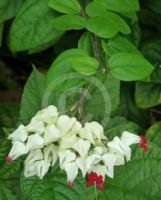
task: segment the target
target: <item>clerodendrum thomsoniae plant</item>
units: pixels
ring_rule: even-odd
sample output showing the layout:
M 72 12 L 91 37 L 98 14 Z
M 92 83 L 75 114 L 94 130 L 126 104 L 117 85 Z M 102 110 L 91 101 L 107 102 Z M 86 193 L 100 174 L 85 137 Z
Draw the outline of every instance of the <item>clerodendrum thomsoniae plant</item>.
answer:
M 19 156 L 23 164 L 23 171 L 21 179 L 21 188 L 24 194 L 32 200 L 40 199 L 44 200 L 56 199 L 60 200 L 85 199 L 91 200 L 95 198 L 91 188 L 96 188 L 103 192 L 98 191 L 99 199 L 115 200 L 120 199 L 145 198 L 139 192 L 143 187 L 139 185 L 145 178 L 150 177 L 146 168 L 150 163 L 149 150 L 145 155 L 141 149 L 130 149 L 137 143 L 144 151 L 148 150 L 146 137 L 140 135 L 136 125 L 119 116 L 120 86 L 120 81 L 148 81 L 153 68 L 137 48 L 138 43 L 134 33 L 137 28 L 137 13 L 139 9 L 139 4 L 137 0 L 95 0 L 91 1 L 83 0 L 40 0 L 26 0 L 21 2 L 15 18 L 11 26 L 9 37 L 9 46 L 12 52 L 29 51 L 30 54 L 41 51 L 55 44 L 59 45 L 59 39 L 64 37 L 66 31 L 75 31 L 79 36 L 77 48 L 69 49 L 63 52 L 56 58 L 46 74 L 42 74 L 34 67 L 33 71 L 26 84 L 22 98 L 18 128 L 7 137 L 13 142 L 9 155 L 4 158 L 11 167 Z M 134 151 L 134 163 L 128 162 L 131 158 L 131 151 Z M 67 184 L 70 189 L 66 188 L 66 178 L 64 170 L 67 176 Z M 114 177 L 114 169 L 116 165 L 116 174 Z M 139 133 L 137 135 L 130 132 Z M 135 195 L 133 190 L 137 191 Z M 104 179 L 107 174 L 108 178 Z

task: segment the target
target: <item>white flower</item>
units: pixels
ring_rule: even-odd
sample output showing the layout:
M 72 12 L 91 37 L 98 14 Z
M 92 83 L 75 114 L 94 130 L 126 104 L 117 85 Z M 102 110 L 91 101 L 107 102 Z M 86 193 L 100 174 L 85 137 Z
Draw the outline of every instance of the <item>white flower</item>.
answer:
M 84 127 L 81 129 L 79 134 L 81 138 L 89 140 L 92 144 L 96 144 L 94 143 L 99 142 L 101 143 L 101 139 L 106 139 L 106 138 L 103 132 L 103 128 L 99 123 L 95 122 L 90 122 L 92 123 L 86 123 Z
M 117 159 L 115 155 L 110 153 L 106 153 L 108 154 L 104 154 L 102 158 L 102 159 L 104 163 L 107 168 L 106 173 L 110 178 L 113 178 L 114 174 L 114 167 L 116 162 L 116 158 Z
M 35 163 L 31 164 L 33 165 L 29 164 L 26 164 L 24 170 L 24 175 L 25 177 L 29 177 L 37 175 L 37 169 Z
M 28 132 L 32 132 L 40 134 L 40 135 L 43 134 L 44 130 L 44 123 L 43 122 L 39 120 L 34 117 L 33 117 L 31 121 L 26 127 Z
M 33 162 L 32 164 L 29 163 L 25 165 L 24 176 L 27 177 L 35 176 L 35 175 L 39 177 L 41 180 L 48 171 L 50 166 L 50 164 L 44 160 L 40 160 L 40 161 Z
M 140 137 L 134 134 L 127 131 L 125 131 L 122 133 L 121 140 L 124 144 L 125 144 L 129 146 L 133 144 L 137 144 L 140 143 Z
M 60 132 L 56 127 L 54 124 L 50 124 L 45 128 L 44 137 L 44 144 L 46 145 L 56 141 L 60 138 Z
M 36 119 L 50 124 L 51 123 L 55 123 L 57 119 L 58 115 L 58 112 L 56 107 L 52 105 L 51 105 L 46 108 L 42 110 L 41 110 L 38 112 L 37 113 L 34 118 Z
M 96 146 L 93 150 L 94 154 L 97 154 L 102 155 L 106 153 L 107 153 L 107 148 L 108 147 L 104 146 L 104 144 L 101 146 Z
M 34 149 L 41 148 L 42 148 L 44 144 L 43 139 L 39 134 L 32 134 L 34 135 L 30 135 L 28 138 L 26 145 L 26 151 L 28 152 Z
M 48 171 L 50 166 L 50 162 L 49 164 L 46 160 L 40 160 L 42 161 L 38 161 L 34 164 L 36 164 L 37 174 L 37 175 L 41 180 L 43 178 Z
M 75 162 L 70 162 L 66 164 L 64 169 L 65 169 L 67 176 L 67 181 L 72 183 L 77 176 L 78 174 L 78 168 Z
M 51 164 L 51 166 L 55 166 L 54 165 L 56 162 L 58 158 L 58 151 L 59 147 L 53 144 L 48 145 L 50 146 L 45 147 L 43 151 L 44 153 L 44 159 L 46 162 Z
M 18 157 L 23 155 L 27 153 L 26 151 L 26 147 L 24 143 L 19 141 L 13 141 L 11 150 L 10 151 L 8 156 L 12 158 L 12 160 L 14 160 L 18 158 Z
M 87 167 L 86 159 L 81 157 L 80 157 L 78 158 L 77 158 L 75 162 L 76 162 L 76 164 L 81 171 L 84 178 L 88 170 Z
M 89 141 L 81 139 L 80 139 L 74 144 L 73 148 L 78 152 L 81 157 L 86 157 L 87 156 L 91 145 Z
M 88 170 L 94 165 L 98 164 L 102 159 L 102 156 L 98 154 L 91 154 L 93 155 L 89 155 L 86 159 L 86 165 Z
M 77 122 L 76 118 L 70 118 L 70 117 L 66 115 L 62 115 L 58 118 L 57 125 L 57 126 L 60 131 L 62 135 L 62 136 L 72 131 L 73 127 L 75 127 Z M 77 127 L 76 128 L 77 130 Z
M 24 125 L 20 125 L 13 133 L 8 136 L 8 139 L 10 139 L 14 141 L 18 140 L 17 141 L 25 142 L 27 140 L 28 134 L 28 133 L 25 126 Z
M 76 159 L 76 163 L 79 169 L 81 170 L 83 177 L 88 173 L 86 172 L 89 172 L 92 167 L 97 164 L 102 160 L 102 157 L 101 156 L 96 154 L 93 154 L 87 157 L 80 157 Z
M 125 156 L 127 161 L 129 161 L 131 157 L 131 149 L 125 144 L 116 136 L 111 142 L 108 142 L 107 146 L 109 147 L 109 151 L 112 152 L 119 153 Z
M 39 161 L 43 159 L 43 157 L 44 157 L 42 152 L 41 149 L 37 149 L 30 151 L 30 152 L 27 157 L 25 161 L 25 164 L 28 165 L 32 165 L 35 161 Z
M 65 136 L 61 138 L 60 143 L 60 150 L 65 150 L 66 149 L 73 148 L 74 144 L 78 141 L 78 137 L 74 134 L 69 134 L 65 135 Z
M 73 161 L 75 161 L 76 157 L 76 154 L 69 150 L 64 150 L 66 151 L 62 151 L 58 152 L 59 160 L 59 164 L 61 169 L 65 169 L 64 168 L 66 165 L 67 164 Z
M 71 132 L 76 133 L 74 134 L 79 134 L 80 129 L 81 131 L 82 126 L 80 122 L 79 121 L 75 121 L 75 122 L 72 128 Z

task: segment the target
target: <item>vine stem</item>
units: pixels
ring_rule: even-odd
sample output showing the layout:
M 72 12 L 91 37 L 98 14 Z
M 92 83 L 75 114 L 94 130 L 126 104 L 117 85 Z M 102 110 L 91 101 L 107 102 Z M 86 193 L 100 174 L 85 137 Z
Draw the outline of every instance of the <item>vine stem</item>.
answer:
M 94 184 L 95 194 L 95 199 L 98 200 L 97 196 L 97 192 L 96 183 Z

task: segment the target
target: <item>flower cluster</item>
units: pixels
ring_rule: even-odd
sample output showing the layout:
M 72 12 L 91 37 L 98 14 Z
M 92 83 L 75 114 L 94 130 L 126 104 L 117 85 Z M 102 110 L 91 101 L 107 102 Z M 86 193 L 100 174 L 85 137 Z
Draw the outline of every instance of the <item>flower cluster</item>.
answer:
M 141 137 L 126 131 L 123 132 L 121 137 L 114 137 L 112 141 L 109 141 L 105 135 L 103 127 L 98 123 L 93 121 L 82 126 L 80 122 L 76 118 L 65 115 L 60 115 L 58 112 L 56 107 L 51 105 L 40 111 L 33 117 L 28 125 L 21 125 L 8 137 L 12 142 L 12 147 L 8 156 L 4 159 L 9 163 L 21 156 L 27 154 L 27 157 L 24 163 L 24 177 L 38 176 L 41 180 L 48 171 L 50 167 L 54 166 L 58 159 L 60 168 L 66 171 L 68 187 L 71 188 L 74 186 L 73 181 L 77 176 L 80 169 L 83 176 L 87 178 L 86 186 L 90 186 L 96 184 L 98 190 L 102 190 L 104 181 L 106 175 L 113 179 L 114 173 L 114 167 L 117 166 L 122 165 L 131 159 L 131 150 L 130 146 L 133 144 L 138 144 L 144 151 L 148 150 L 146 139 L 142 135 Z

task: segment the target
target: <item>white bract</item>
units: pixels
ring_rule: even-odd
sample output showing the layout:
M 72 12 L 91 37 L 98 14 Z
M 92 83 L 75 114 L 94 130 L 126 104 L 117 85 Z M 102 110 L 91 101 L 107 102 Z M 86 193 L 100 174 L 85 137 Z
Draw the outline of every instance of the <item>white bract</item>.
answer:
M 10 151 L 8 156 L 12 158 L 12 160 L 14 160 L 23 155 L 26 154 L 26 147 L 24 143 L 19 141 L 13 141 L 11 150 Z
M 9 135 L 8 139 L 10 139 L 14 141 L 18 141 L 25 142 L 27 140 L 28 134 L 28 133 L 25 126 L 24 125 L 20 125 L 13 133 Z
M 25 165 L 24 174 L 26 177 L 37 176 L 42 179 L 48 171 L 50 167 L 54 166 L 58 160 L 58 162 L 61 170 L 65 171 L 67 175 L 67 180 L 70 184 L 74 181 L 80 170 L 84 178 L 87 174 L 95 172 L 98 176 L 102 176 L 102 181 L 106 175 L 113 179 L 114 175 L 114 167 L 123 164 L 131 159 L 131 150 L 130 146 L 133 144 L 137 144 L 141 141 L 140 137 L 127 131 L 124 131 L 121 137 L 116 136 L 110 142 L 104 134 L 104 129 L 99 123 L 94 121 L 89 123 L 87 122 L 83 127 L 81 124 L 75 117 L 70 117 L 67 115 L 60 115 L 55 106 L 48 106 L 48 107 L 38 112 L 31 120 L 27 126 L 21 125 L 8 137 L 12 142 L 12 147 L 6 160 L 9 162 L 24 154 L 28 154 L 24 164 Z M 89 181 L 88 184 L 92 184 Z

